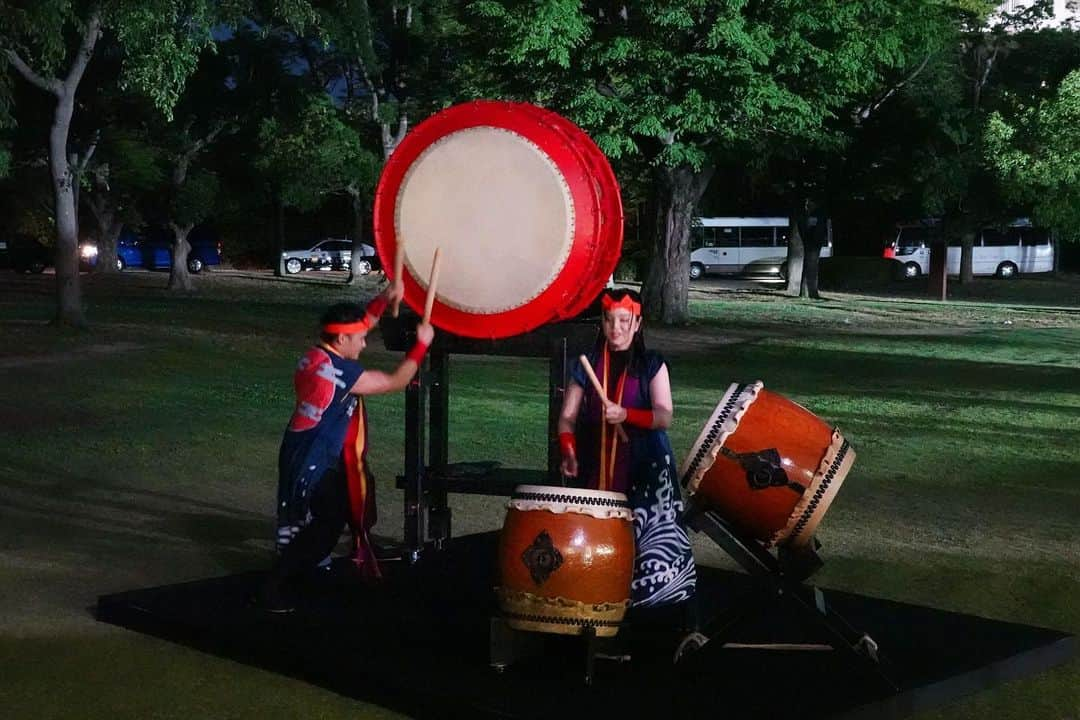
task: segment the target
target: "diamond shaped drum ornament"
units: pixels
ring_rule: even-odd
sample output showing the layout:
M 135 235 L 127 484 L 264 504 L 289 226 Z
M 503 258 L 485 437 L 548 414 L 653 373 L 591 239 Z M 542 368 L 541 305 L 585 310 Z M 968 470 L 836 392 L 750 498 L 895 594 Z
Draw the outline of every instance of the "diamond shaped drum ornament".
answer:
M 620 190 L 607 159 L 582 129 L 555 113 L 526 103 L 478 101 L 450 107 L 418 125 L 405 137 L 388 160 L 378 184 L 374 209 L 375 243 L 384 267 L 391 276 L 398 245 L 403 246 L 405 302 L 418 311 L 423 307 L 435 249 L 440 248 L 441 267 L 431 321 L 439 328 L 462 336 L 493 339 L 521 334 L 544 324 L 578 315 L 597 297 L 614 270 L 621 251 L 623 224 Z
M 563 563 L 562 555 L 554 545 L 550 536 L 546 531 L 542 531 L 522 553 L 522 561 L 528 569 L 531 577 L 536 585 L 542 585 Z

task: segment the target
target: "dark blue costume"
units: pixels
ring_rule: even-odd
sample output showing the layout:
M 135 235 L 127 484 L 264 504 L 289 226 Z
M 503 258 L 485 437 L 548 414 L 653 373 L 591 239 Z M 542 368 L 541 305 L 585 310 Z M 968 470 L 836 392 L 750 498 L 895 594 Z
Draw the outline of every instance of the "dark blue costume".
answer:
M 602 431 L 604 406 L 578 361 L 572 369 L 572 378 L 585 391 L 575 428 L 579 476 L 589 488 L 622 492 L 628 495 L 634 514 L 636 557 L 631 592 L 632 605 L 642 607 L 666 605 L 686 601 L 695 594 L 696 572 L 688 536 L 677 520 L 683 506 L 678 484 L 673 450 L 665 430 L 640 428 L 623 423 L 630 442 L 617 441 L 612 431 Z M 666 362 L 656 351 L 646 351 L 637 368 L 627 368 L 629 352 L 611 353 L 592 351 L 587 356 L 597 375 L 606 385 L 609 399 L 627 408 L 653 409 L 649 384 Z M 601 469 L 601 456 L 609 466 Z
M 359 399 L 349 391 L 363 372 L 363 368 L 358 362 L 344 358 L 321 347 L 313 347 L 301 358 L 294 376 L 296 407 L 283 437 L 279 452 L 278 466 L 279 470 L 278 505 L 279 545 L 286 544 L 298 530 L 310 521 L 310 505 L 312 496 L 327 472 L 344 473 L 343 448 L 353 416 L 358 411 Z

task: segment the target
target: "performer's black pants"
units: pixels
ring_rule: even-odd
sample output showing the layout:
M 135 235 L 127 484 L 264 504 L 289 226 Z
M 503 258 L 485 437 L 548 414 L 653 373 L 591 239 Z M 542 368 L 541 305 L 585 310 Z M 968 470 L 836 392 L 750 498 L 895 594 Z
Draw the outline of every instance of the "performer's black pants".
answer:
M 314 568 L 333 551 L 349 518 L 347 477 L 343 469 L 338 467 L 329 469 L 315 486 L 309 505 L 312 518 L 283 549 L 275 567 L 271 572 L 269 580 L 273 585 L 269 591 L 280 590 L 282 585 L 301 574 Z

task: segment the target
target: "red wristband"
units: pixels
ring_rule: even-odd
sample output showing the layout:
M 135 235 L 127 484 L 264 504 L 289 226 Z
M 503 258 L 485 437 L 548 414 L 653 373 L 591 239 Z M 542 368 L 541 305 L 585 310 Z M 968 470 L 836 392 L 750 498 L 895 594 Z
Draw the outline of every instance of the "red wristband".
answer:
M 378 320 L 385 311 L 388 306 L 389 302 L 385 295 L 382 294 L 378 295 L 368 303 L 365 309 L 365 315 L 366 315 Z
M 653 428 L 654 415 L 652 410 L 633 408 L 626 408 L 626 418 L 625 422 L 636 427 L 647 429 Z
M 421 365 L 424 357 L 429 346 L 421 342 L 417 341 L 407 353 L 404 359 L 414 361 L 419 366 Z
M 560 432 L 558 438 L 559 442 L 560 452 L 563 457 L 576 457 L 576 441 L 574 433 L 570 432 Z

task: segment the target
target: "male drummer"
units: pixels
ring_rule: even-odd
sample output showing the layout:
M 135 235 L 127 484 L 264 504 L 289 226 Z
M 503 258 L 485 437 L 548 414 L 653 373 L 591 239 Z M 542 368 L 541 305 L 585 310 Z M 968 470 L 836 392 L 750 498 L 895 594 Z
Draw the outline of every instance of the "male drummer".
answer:
M 278 525 L 277 544 L 280 554 L 261 591 L 258 604 L 268 612 L 289 612 L 294 608 L 284 595 L 288 583 L 305 571 L 314 568 L 332 552 L 347 521 L 352 527 L 354 538 L 354 560 L 363 577 L 377 580 L 381 575 L 367 535 L 376 518 L 374 485 L 367 461 L 367 419 L 362 396 L 402 391 L 415 375 L 435 334 L 429 322 L 417 325 L 417 341 L 393 373 L 365 369 L 357 360 L 366 345 L 366 337 L 390 302 L 399 302 L 403 294 L 401 284 L 394 283 L 365 307 L 349 303 L 334 304 L 322 316 L 319 342 L 301 357 L 294 375 L 296 399 L 294 411 L 285 431 L 279 451 Z

